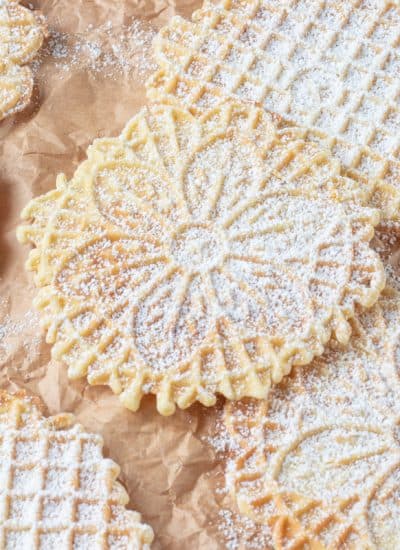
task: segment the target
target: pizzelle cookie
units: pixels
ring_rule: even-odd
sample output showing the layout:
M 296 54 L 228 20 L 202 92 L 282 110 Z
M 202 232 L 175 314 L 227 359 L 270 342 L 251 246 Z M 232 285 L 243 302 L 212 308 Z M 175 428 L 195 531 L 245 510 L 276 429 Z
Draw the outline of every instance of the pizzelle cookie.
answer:
M 43 20 L 24 7 L 20 6 L 18 2 L 13 0 L 0 0 L 0 120 L 8 116 L 24 109 L 29 102 L 33 86 L 33 77 L 30 69 L 25 65 L 31 61 L 41 46 L 46 34 L 46 30 Z
M 265 398 L 272 382 L 279 382 L 294 364 L 306 364 L 321 353 L 332 332 L 344 343 L 350 338 L 349 323 L 357 303 L 369 308 L 376 300 L 384 284 L 384 273 L 378 255 L 368 246 L 378 219 L 377 211 L 360 205 L 368 200 L 366 188 L 341 175 L 340 165 L 325 151 L 297 136 L 295 130 L 278 131 L 267 114 L 257 108 L 228 104 L 198 119 L 185 110 L 161 105 L 144 109 L 128 123 L 121 137 L 94 141 L 88 152 L 88 160 L 81 165 L 70 182 L 60 176 L 56 190 L 31 201 L 22 214 L 30 222 L 18 230 L 19 240 L 35 244 L 28 265 L 41 289 L 35 303 L 41 313 L 54 356 L 68 363 L 70 377 L 86 376 L 91 384 L 108 384 L 127 407 L 136 410 L 144 393 L 156 393 L 158 411 L 171 415 L 176 405 L 185 408 L 197 400 L 207 406 L 214 405 L 218 392 L 233 400 L 246 396 Z
M 73 416 L 68 413 L 46 418 L 42 413 L 40 400 L 30 399 L 25 395 L 12 395 L 0 390 L 0 548 L 10 550 L 26 548 L 30 550 L 87 550 L 149 550 L 153 537 L 152 529 L 141 521 L 140 514 L 126 509 L 129 498 L 124 488 L 116 480 L 120 470 L 114 462 L 104 458 L 102 452 L 103 442 L 100 436 L 84 432 L 82 427 L 74 422 Z
M 252 401 L 238 405 L 227 402 L 224 413 L 224 424 L 233 439 L 234 449 L 228 461 L 226 476 L 227 485 L 241 512 L 261 524 L 269 526 L 271 535 L 271 548 L 305 548 L 335 550 L 343 548 L 396 550 L 400 544 L 400 447 L 399 430 L 400 416 L 399 393 L 400 293 L 387 286 L 377 304 L 354 321 L 353 335 L 349 346 L 331 345 L 324 355 L 303 369 L 296 369 L 278 386 L 271 390 L 268 401 Z
M 304 128 L 305 137 L 323 143 L 349 170 L 352 177 L 376 179 L 375 204 L 384 210 L 386 218 L 399 218 L 400 187 L 400 5 L 387 0 L 343 1 L 325 0 L 221 0 L 213 3 L 207 2 L 193 16 L 193 23 L 176 16 L 160 32 L 155 41 L 156 59 L 161 68 L 148 82 L 148 95 L 152 100 L 176 102 L 200 113 L 230 97 L 253 102 Z

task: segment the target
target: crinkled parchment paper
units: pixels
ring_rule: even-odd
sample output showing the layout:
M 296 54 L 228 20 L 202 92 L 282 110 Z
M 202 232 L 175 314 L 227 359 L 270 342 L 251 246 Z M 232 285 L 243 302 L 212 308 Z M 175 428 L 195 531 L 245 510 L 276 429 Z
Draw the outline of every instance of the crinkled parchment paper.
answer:
M 0 387 L 12 390 L 22 388 L 41 397 L 52 414 L 62 411 L 73 412 L 85 428 L 103 435 L 106 453 L 121 466 L 121 479 L 130 494 L 130 506 L 139 511 L 156 532 L 154 550 L 263 550 L 269 545 L 259 541 L 256 529 L 244 520 L 232 521 L 230 498 L 221 492 L 222 468 L 205 439 L 214 428 L 218 407 L 207 409 L 199 405 L 165 418 L 156 413 L 154 397 L 144 398 L 140 411 L 132 413 L 124 409 L 108 388 L 90 387 L 83 381 L 69 382 L 63 365 L 50 359 L 50 350 L 31 304 L 35 292 L 30 274 L 26 273 L 23 266 L 29 251 L 17 242 L 15 232 L 21 210 L 30 199 L 54 187 L 56 175 L 63 171 L 69 178 L 84 157 L 87 147 L 95 137 L 118 135 L 127 120 L 145 104 L 144 81 L 154 68 L 150 50 L 151 40 L 158 28 L 176 13 L 188 17 L 201 0 L 145 0 L 35 0 L 29 5 L 45 14 L 49 27 L 49 36 L 40 54 L 33 64 L 35 87 L 31 104 L 25 111 L 0 123 Z M 400 253 L 393 254 L 393 262 L 398 269 Z
M 46 15 L 51 34 L 34 67 L 36 84 L 31 104 L 24 112 L 0 122 L 0 387 L 11 389 L 23 388 L 41 396 L 52 414 L 62 411 L 72 411 L 85 427 L 104 436 L 106 454 L 122 466 L 121 478 L 130 496 L 130 506 L 140 512 L 156 533 L 154 548 L 179 550 L 218 549 L 227 547 L 226 538 L 221 536 L 221 521 L 215 488 L 219 469 L 212 452 L 202 439 L 216 411 L 195 406 L 165 419 L 157 414 L 153 398 L 144 399 L 140 411 L 134 414 L 124 409 L 107 388 L 90 388 L 83 382 L 69 382 L 63 365 L 50 360 L 50 350 L 31 304 L 34 292 L 31 276 L 23 270 L 28 250 L 16 242 L 15 233 L 21 209 L 33 197 L 54 187 L 56 174 L 63 171 L 69 177 L 84 158 L 86 149 L 95 137 L 116 135 L 145 102 L 144 81 L 152 66 L 149 49 L 150 38 L 175 12 L 188 17 L 198 5 L 197 0 L 181 0 L 176 4 L 169 0 L 63 0 L 35 0 L 30 6 Z

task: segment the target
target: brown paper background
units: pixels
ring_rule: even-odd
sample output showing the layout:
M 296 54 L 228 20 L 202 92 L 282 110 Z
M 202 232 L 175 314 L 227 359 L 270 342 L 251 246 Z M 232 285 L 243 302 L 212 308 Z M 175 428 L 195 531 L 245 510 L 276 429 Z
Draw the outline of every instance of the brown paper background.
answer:
M 32 309 L 31 302 L 35 293 L 31 275 L 23 271 L 28 250 L 16 241 L 15 232 L 21 209 L 32 198 L 54 187 L 56 174 L 63 171 L 69 177 L 85 156 L 86 148 L 95 137 L 117 135 L 127 121 L 145 102 L 143 75 L 128 74 L 110 77 L 74 66 L 67 71 L 59 69 L 50 55 L 38 68 L 32 102 L 25 111 L 0 123 L 0 387 L 11 389 L 23 388 L 41 396 L 51 414 L 63 411 L 73 412 L 86 428 L 102 435 L 105 442 L 105 453 L 121 466 L 121 479 L 130 494 L 130 507 L 141 512 L 145 521 L 151 524 L 156 534 L 154 549 L 177 550 L 200 549 L 215 550 L 227 547 L 218 533 L 218 507 L 216 503 L 215 482 L 219 468 L 210 449 L 201 440 L 216 412 L 197 405 L 165 419 L 156 413 L 154 398 L 145 398 L 138 414 L 125 410 L 107 388 L 90 388 L 83 382 L 68 382 L 64 366 L 51 360 L 49 347 L 45 343 L 38 316 Z M 115 31 L 130 24 L 133 18 L 147 22 L 157 29 L 176 13 L 188 17 L 199 4 L 197 0 L 180 0 L 176 3 L 163 0 L 35 0 L 31 5 L 45 14 L 49 27 L 67 33 L 85 33 L 90 23 L 95 31 L 110 20 Z

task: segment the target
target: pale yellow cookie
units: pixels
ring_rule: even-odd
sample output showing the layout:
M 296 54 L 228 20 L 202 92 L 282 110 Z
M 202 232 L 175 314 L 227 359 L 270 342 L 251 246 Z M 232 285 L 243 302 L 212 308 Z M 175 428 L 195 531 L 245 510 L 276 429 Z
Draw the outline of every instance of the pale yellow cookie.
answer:
M 265 109 L 279 114 L 287 120 L 304 128 L 304 135 L 313 140 L 322 141 L 354 176 L 376 180 L 375 204 L 384 210 L 385 216 L 399 218 L 400 191 L 400 9 L 398 4 L 388 0 L 339 1 L 334 0 L 222 0 L 207 3 L 193 15 L 193 23 L 176 16 L 160 32 L 155 41 L 155 55 L 161 69 L 148 82 L 148 95 L 152 100 L 174 102 L 200 113 L 231 97 L 261 105 Z
M 88 433 L 68 413 L 46 418 L 42 413 L 40 400 L 28 398 L 25 394 L 12 395 L 0 390 L 0 547 L 5 550 L 25 549 L 38 550 L 149 550 L 153 537 L 152 529 L 141 521 L 139 513 L 125 509 L 129 499 L 124 488 L 116 479 L 120 471 L 119 467 L 111 460 L 104 458 L 102 452 L 103 442 L 100 436 Z
M 12 64 L 6 64 L 0 60 L 0 120 L 7 116 L 23 110 L 30 100 L 33 86 L 33 80 L 31 71 L 29 67 Z
M 371 307 L 384 285 L 384 272 L 378 256 L 368 245 L 379 217 L 377 211 L 361 205 L 368 201 L 367 187 L 341 175 L 340 163 L 313 143 L 306 142 L 292 129 L 279 131 L 267 114 L 257 108 L 228 104 L 199 119 L 182 109 L 159 105 L 146 108 L 130 121 L 120 137 L 98 140 L 88 149 L 88 160 L 79 167 L 70 183 L 60 176 L 57 189 L 31 202 L 22 214 L 30 223 L 17 231 L 20 241 L 35 244 L 28 265 L 41 289 L 35 303 L 42 313 L 48 341 L 53 344 L 53 355 L 67 363 L 70 377 L 86 376 L 90 384 L 108 384 L 127 407 L 136 410 L 144 393 L 156 393 L 159 412 L 170 415 L 177 405 L 185 408 L 197 400 L 207 406 L 214 405 L 218 392 L 233 400 L 246 396 L 264 398 L 272 382 L 278 382 L 296 364 L 306 364 L 321 353 L 332 332 L 344 343 L 350 336 L 349 320 L 354 314 L 355 303 Z
M 33 81 L 31 70 L 25 64 L 30 62 L 40 48 L 46 34 L 46 28 L 42 19 L 26 8 L 19 5 L 18 1 L 10 0 L 0 0 L 0 120 L 8 116 L 24 109 L 29 102 L 32 93 Z
M 292 374 L 270 392 L 268 401 L 251 401 L 238 405 L 227 402 L 224 412 L 224 425 L 230 435 L 227 439 L 232 450 L 227 462 L 226 483 L 241 513 L 270 528 L 272 547 L 278 549 L 313 549 L 396 550 L 400 545 L 400 406 L 399 402 L 400 388 L 400 295 L 398 290 L 387 287 L 376 305 L 353 321 L 353 335 L 348 347 L 331 344 L 328 350 L 307 367 L 294 369 Z

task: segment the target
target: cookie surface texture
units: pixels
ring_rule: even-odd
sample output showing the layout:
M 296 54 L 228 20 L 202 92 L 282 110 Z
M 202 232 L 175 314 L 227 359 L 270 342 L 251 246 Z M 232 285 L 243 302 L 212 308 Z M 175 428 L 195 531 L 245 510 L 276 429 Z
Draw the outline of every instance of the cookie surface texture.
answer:
M 289 121 L 304 128 L 309 139 L 323 142 L 355 177 L 376 179 L 375 204 L 383 209 L 387 218 L 399 218 L 400 159 L 400 8 L 398 3 L 379 0 L 352 1 L 290 0 L 279 2 L 271 0 L 224 0 L 214 3 L 208 2 L 194 14 L 192 23 L 175 16 L 159 34 L 155 43 L 156 58 L 161 70 L 148 83 L 148 94 L 153 99 L 175 101 L 198 112 L 214 106 L 229 96 L 262 105 L 266 110 L 277 113 Z
M 102 454 L 103 440 L 99 435 L 86 433 L 82 427 L 74 422 L 72 415 L 62 414 L 51 417 L 43 416 L 39 404 L 25 396 L 16 396 L 0 391 L 0 546 L 5 550 L 23 549 L 40 550 L 83 550 L 89 548 L 95 550 L 149 550 L 153 537 L 152 529 L 141 521 L 139 513 L 125 509 L 129 499 L 124 488 L 116 480 L 121 469 L 111 460 L 105 459 Z
M 270 392 L 269 401 L 250 401 L 239 406 L 233 403 L 226 404 L 223 421 L 236 446 L 228 462 L 226 477 L 227 485 L 241 512 L 259 523 L 270 527 L 272 548 L 353 549 L 380 549 L 395 550 L 400 544 L 399 516 L 400 474 L 399 410 L 398 395 L 400 390 L 399 369 L 399 346 L 400 294 L 388 286 L 377 304 L 354 321 L 353 336 L 348 347 L 333 345 L 307 368 L 293 370 L 292 374 Z
M 341 175 L 339 163 L 313 143 L 306 142 L 291 131 L 281 133 L 261 109 L 228 104 L 199 119 L 187 111 L 168 106 L 146 108 L 130 121 L 119 138 L 96 140 L 88 152 L 88 160 L 81 165 L 69 183 L 60 176 L 57 189 L 32 201 L 22 215 L 30 222 L 18 230 L 19 240 L 35 244 L 28 263 L 41 289 L 35 304 L 41 310 L 54 356 L 68 363 L 70 377 L 86 376 L 91 384 L 109 384 L 127 407 L 136 410 L 144 393 L 156 393 L 159 412 L 170 415 L 177 405 L 184 408 L 197 400 L 207 406 L 214 405 L 218 392 L 230 399 L 265 397 L 272 382 L 279 382 L 294 364 L 306 364 L 321 353 L 332 332 L 343 343 L 350 337 L 348 319 L 353 316 L 356 302 L 368 308 L 375 302 L 384 284 L 383 268 L 377 254 L 369 246 L 379 212 L 359 204 L 367 198 L 364 187 Z
M 46 34 L 46 29 L 42 19 L 34 15 L 31 11 L 12 0 L 0 0 L 0 120 L 24 109 L 29 102 L 33 86 L 33 79 L 31 71 L 25 64 L 30 62 L 40 48 Z

